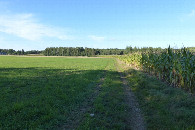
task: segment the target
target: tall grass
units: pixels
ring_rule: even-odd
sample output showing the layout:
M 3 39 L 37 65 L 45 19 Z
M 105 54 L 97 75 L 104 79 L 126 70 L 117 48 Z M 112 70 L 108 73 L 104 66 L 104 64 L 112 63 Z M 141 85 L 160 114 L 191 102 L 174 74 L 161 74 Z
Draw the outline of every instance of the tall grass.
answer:
M 174 50 L 169 47 L 162 52 L 157 52 L 152 50 L 148 52 L 136 53 L 124 56 L 118 56 L 118 58 L 126 63 L 142 70 L 150 74 L 154 75 L 160 79 L 165 81 L 176 87 L 179 87 L 188 90 L 193 93 L 195 89 L 195 55 L 185 48 L 179 49 L 181 50 Z

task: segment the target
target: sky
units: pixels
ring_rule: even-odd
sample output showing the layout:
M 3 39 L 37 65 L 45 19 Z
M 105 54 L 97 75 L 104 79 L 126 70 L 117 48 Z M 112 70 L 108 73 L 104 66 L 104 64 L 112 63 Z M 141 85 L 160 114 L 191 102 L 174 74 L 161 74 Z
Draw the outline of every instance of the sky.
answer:
M 195 47 L 195 0 L 0 0 L 0 49 L 31 50 L 43 50 L 47 47 L 79 47 L 102 48 L 126 48 L 127 46 L 138 47 L 158 47 L 165 48 L 170 45 L 174 48 L 189 47 Z

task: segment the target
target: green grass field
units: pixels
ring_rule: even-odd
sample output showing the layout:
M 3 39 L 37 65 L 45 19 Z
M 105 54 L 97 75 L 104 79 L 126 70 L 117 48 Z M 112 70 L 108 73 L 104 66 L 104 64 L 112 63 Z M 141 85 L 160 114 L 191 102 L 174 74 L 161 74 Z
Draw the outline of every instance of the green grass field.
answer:
M 0 105 L 0 128 L 7 129 L 21 129 L 38 128 L 43 129 L 47 128 L 51 129 L 56 128 L 63 128 L 66 122 L 70 122 L 71 118 L 75 116 L 75 111 L 79 111 L 83 104 L 87 105 L 86 100 L 94 96 L 94 91 L 99 83 L 101 78 L 105 72 L 112 76 L 116 75 L 115 66 L 114 67 L 115 61 L 114 59 L 99 58 L 85 58 L 43 57 L 27 57 L 5 56 L 1 56 L 0 59 Z M 102 101 L 106 99 L 101 97 L 105 95 L 106 91 L 111 88 L 106 88 L 108 86 L 105 86 L 105 91 L 103 88 L 101 95 L 98 98 L 95 105 L 90 111 L 96 111 L 94 109 L 98 109 L 98 111 L 103 111 L 107 106 L 103 106 Z M 117 86 L 112 81 L 112 79 L 106 75 L 108 77 L 104 80 L 107 82 L 111 82 L 106 84 Z M 122 87 L 112 89 L 121 92 Z M 80 125 L 83 127 L 87 127 L 84 122 Z M 116 104 L 120 101 L 112 101 Z M 122 109 L 120 105 L 118 109 Z M 110 125 L 108 128 L 114 126 Z M 108 123 L 105 120 L 104 123 Z M 114 95 L 117 96 L 118 94 Z
M 114 58 L 85 58 L 63 57 L 33 57 L 11 56 L 0 56 L 0 130 L 3 129 L 131 129 L 131 124 L 128 124 L 129 117 L 133 119 L 128 111 L 129 107 L 125 101 L 125 94 L 122 82 L 117 67 L 125 72 L 124 65 L 119 65 Z M 149 77 L 139 71 L 130 69 L 126 69 L 126 78 L 139 103 L 148 129 L 170 129 L 195 129 L 195 108 L 195 98 L 184 91 L 177 88 L 172 88 L 169 86 L 154 78 Z

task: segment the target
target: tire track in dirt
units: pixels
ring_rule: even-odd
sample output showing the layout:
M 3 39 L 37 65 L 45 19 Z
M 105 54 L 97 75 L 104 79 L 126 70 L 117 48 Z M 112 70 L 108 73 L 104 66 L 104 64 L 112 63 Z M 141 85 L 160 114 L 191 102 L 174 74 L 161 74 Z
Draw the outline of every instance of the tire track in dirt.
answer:
M 59 128 L 65 130 L 70 130 L 77 129 L 80 123 L 84 118 L 85 113 L 88 113 L 91 109 L 93 106 L 93 104 L 96 98 L 99 94 L 101 90 L 101 87 L 103 83 L 107 72 L 105 71 L 107 70 L 105 70 L 102 75 L 102 77 L 101 77 L 99 82 L 96 86 L 94 90 L 94 94 L 92 96 L 85 100 L 85 101 L 82 106 L 79 106 L 81 107 L 77 110 L 73 111 L 67 121 L 67 123 L 66 121 L 63 125 L 63 127 Z
M 127 112 L 129 112 L 129 114 L 126 114 L 131 116 L 126 118 L 127 122 L 130 126 L 132 130 L 146 130 L 146 127 L 143 116 L 141 113 L 141 110 L 139 109 L 139 105 L 137 101 L 136 102 L 136 98 L 135 96 L 131 90 L 130 86 L 128 86 L 128 82 L 125 76 L 124 72 L 121 72 L 119 65 L 124 67 L 124 68 L 126 67 L 121 61 L 117 60 L 118 66 L 117 64 L 117 69 L 120 75 L 121 81 L 122 81 L 125 93 L 125 101 L 127 104 L 129 108 L 128 108 Z

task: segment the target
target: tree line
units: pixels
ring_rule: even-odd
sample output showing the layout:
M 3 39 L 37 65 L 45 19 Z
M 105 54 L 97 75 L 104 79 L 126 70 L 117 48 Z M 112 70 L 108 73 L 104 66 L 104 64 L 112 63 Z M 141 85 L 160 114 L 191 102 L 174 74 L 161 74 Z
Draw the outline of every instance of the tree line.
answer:
M 0 55 L 22 55 L 35 54 L 41 54 L 43 51 L 36 50 L 24 51 L 24 49 L 20 50 L 17 50 L 17 51 L 13 49 L 0 49 Z
M 86 48 L 80 47 L 74 47 L 76 48 L 72 47 L 49 47 L 51 48 L 46 48 L 43 52 L 44 55 L 47 56 L 87 56 L 104 55 L 123 55 L 124 53 L 124 49 L 120 49 L 114 48 L 116 49 L 98 49 L 90 48 L 84 47 Z
M 41 51 L 37 50 L 24 51 L 24 49 L 16 51 L 17 50 L 11 49 L 0 49 L 0 55 L 22 55 L 37 54 L 41 54 L 47 56 L 87 56 L 104 55 L 120 55 L 129 54 L 137 52 L 150 52 L 152 51 L 157 53 L 161 53 L 164 49 L 163 49 L 159 47 L 158 48 L 148 47 L 139 48 L 135 47 L 128 46 L 124 49 L 113 48 L 107 49 L 98 49 L 90 48 L 84 47 L 86 48 L 80 47 L 49 47 L 44 50 Z M 190 47 L 186 49 L 190 50 L 193 53 L 195 54 L 195 47 Z M 174 49 L 176 51 L 180 49 Z
M 125 54 L 129 54 L 137 52 L 144 53 L 151 53 L 149 52 L 161 53 L 166 50 L 166 48 L 164 49 L 160 47 L 156 48 L 150 47 L 145 47 L 139 48 L 135 47 L 127 46 L 125 50 Z M 192 54 L 195 54 L 195 47 L 186 47 L 185 49 L 189 50 Z M 173 49 L 172 47 L 172 50 L 176 51 L 174 52 L 178 52 L 182 49 Z
M 127 46 L 125 50 L 125 54 L 130 54 L 128 53 L 132 54 L 130 53 L 141 52 L 151 52 L 151 51 L 159 53 L 163 51 L 164 50 L 166 50 L 161 48 L 161 47 L 156 48 L 150 47 L 144 47 L 140 48 L 134 47 L 134 48 L 130 46 Z

